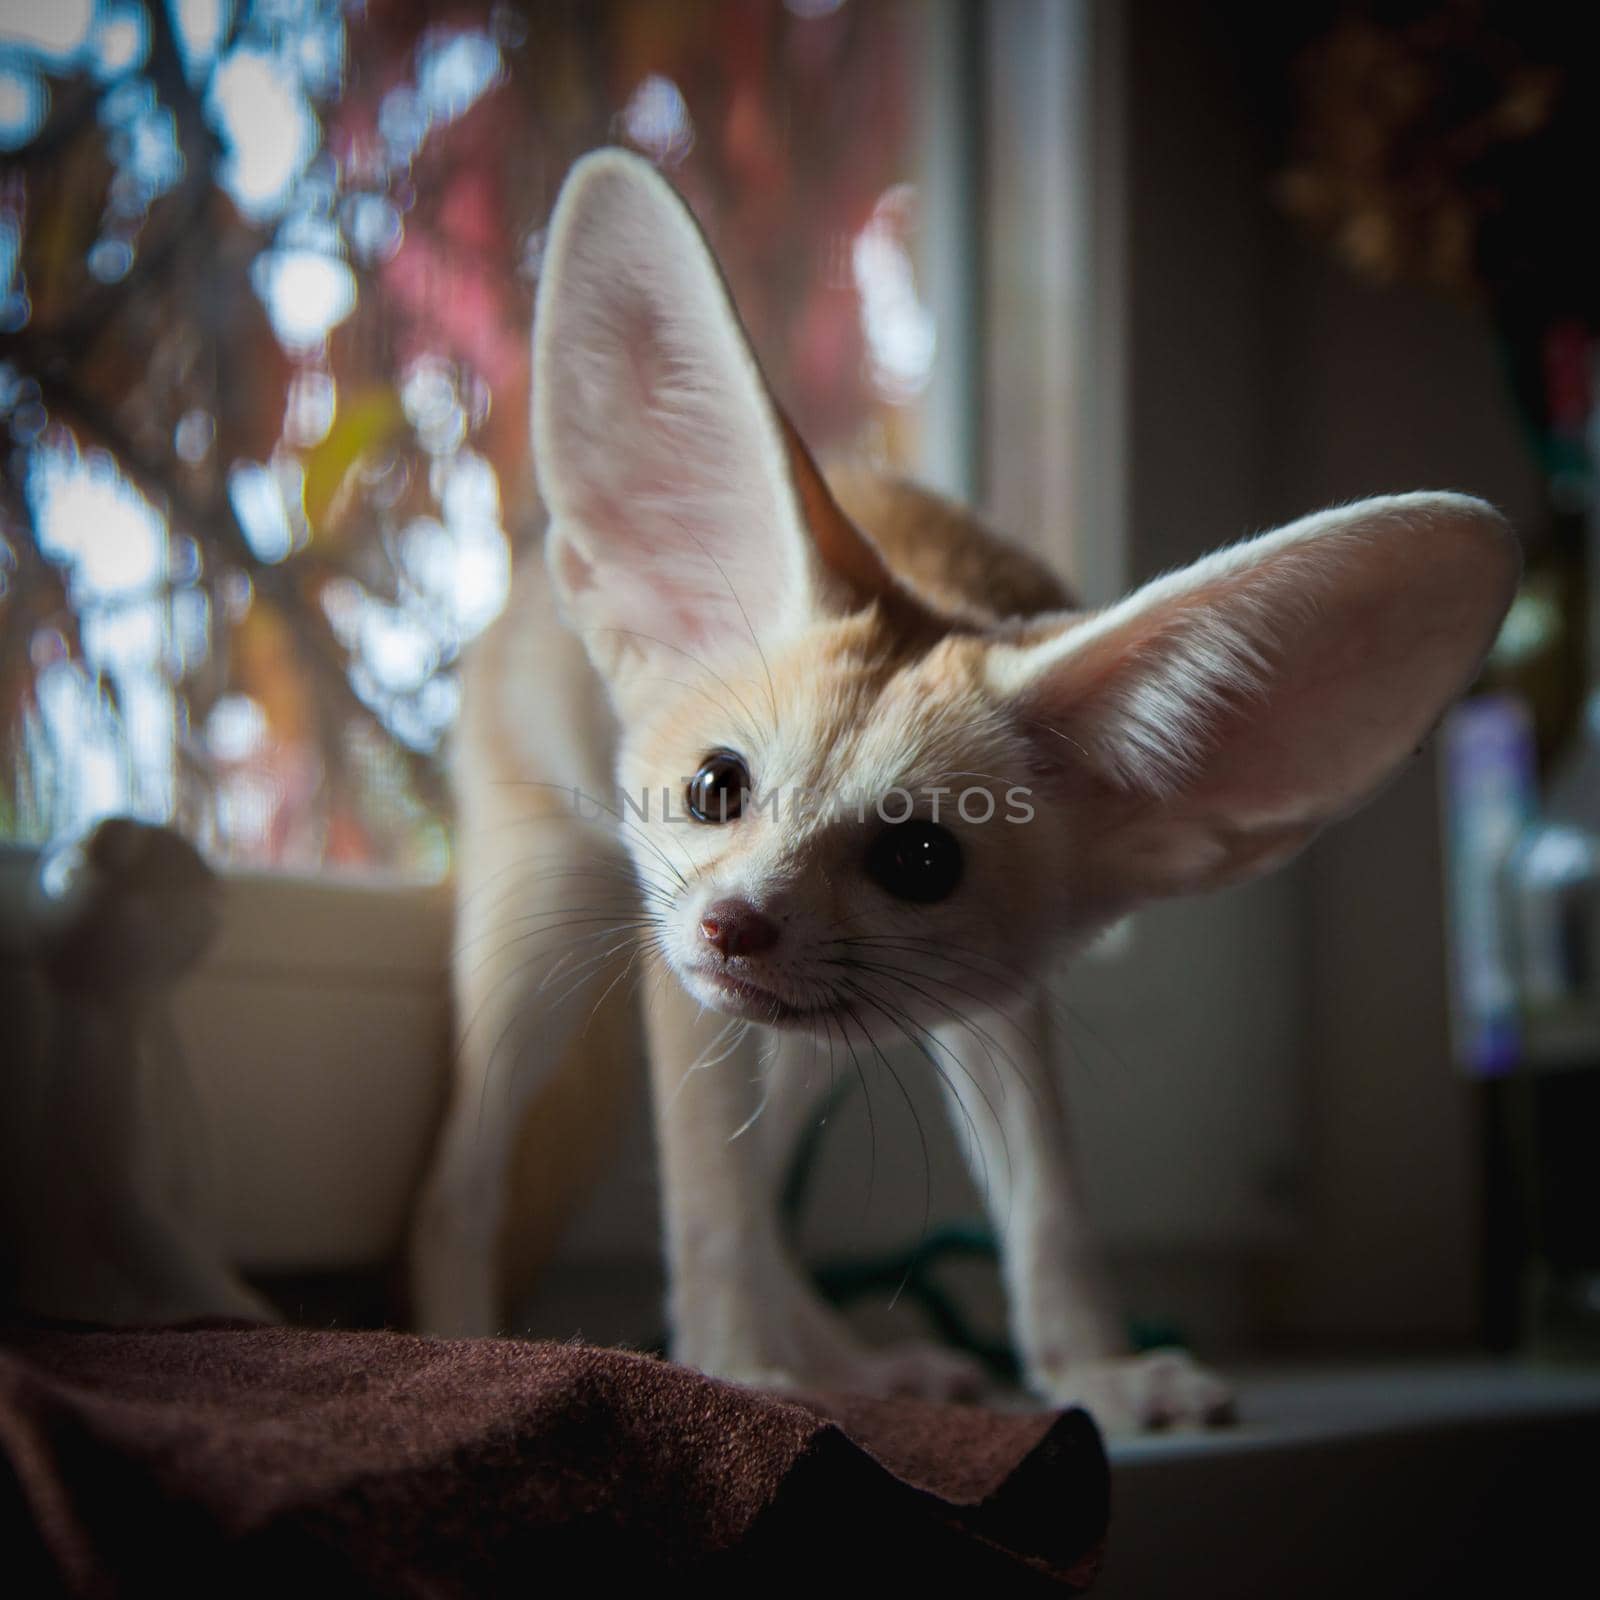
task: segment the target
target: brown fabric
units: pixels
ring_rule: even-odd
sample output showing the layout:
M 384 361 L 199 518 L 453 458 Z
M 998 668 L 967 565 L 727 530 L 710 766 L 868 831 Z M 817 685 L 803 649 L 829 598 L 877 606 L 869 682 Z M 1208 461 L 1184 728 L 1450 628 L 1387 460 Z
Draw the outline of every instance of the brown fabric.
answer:
M 528 1595 L 555 1578 L 610 1579 L 669 1571 L 753 1582 L 998 1579 L 1010 1594 L 1087 1586 L 1107 1520 L 1108 1476 L 1099 1438 L 1085 1414 L 1008 1414 L 911 1402 L 823 1396 L 801 1403 L 744 1390 L 643 1355 L 546 1342 L 426 1340 L 402 1335 L 213 1326 L 160 1331 L 8 1330 L 0 1344 L 0 1541 L 9 1592 L 109 1595 L 210 1588 L 218 1594 L 263 1594 L 311 1580 L 348 1595 Z

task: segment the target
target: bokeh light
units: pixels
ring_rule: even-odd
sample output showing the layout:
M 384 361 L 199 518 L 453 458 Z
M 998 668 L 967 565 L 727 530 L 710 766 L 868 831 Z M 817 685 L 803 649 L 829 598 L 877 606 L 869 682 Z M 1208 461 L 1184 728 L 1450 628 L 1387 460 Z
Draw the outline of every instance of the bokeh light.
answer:
M 907 187 L 917 7 L 894 0 L 870 8 L 764 1 L 727 13 L 702 0 L 648 9 L 615 0 L 570 9 L 480 0 L 443 8 L 351 6 L 343 0 L 21 0 L 0 8 L 0 710 L 12 774 L 0 798 L 0 836 L 46 840 L 115 810 L 173 822 L 222 863 L 436 875 L 449 865 L 445 748 L 459 710 L 461 656 L 508 605 L 514 559 L 541 527 L 527 431 L 529 328 L 547 217 L 563 172 L 588 147 L 622 141 L 669 169 L 709 228 L 769 374 L 814 442 L 906 461 L 937 340 L 915 279 L 915 198 Z

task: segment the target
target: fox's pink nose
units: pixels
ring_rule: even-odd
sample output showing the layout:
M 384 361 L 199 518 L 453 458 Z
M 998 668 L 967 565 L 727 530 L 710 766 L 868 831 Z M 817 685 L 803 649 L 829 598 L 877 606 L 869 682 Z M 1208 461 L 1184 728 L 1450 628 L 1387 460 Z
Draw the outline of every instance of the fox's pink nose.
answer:
M 705 909 L 699 924 L 701 936 L 725 959 L 736 956 L 758 954 L 775 946 L 779 936 L 778 925 L 746 901 L 736 898 L 727 898 L 715 902 Z

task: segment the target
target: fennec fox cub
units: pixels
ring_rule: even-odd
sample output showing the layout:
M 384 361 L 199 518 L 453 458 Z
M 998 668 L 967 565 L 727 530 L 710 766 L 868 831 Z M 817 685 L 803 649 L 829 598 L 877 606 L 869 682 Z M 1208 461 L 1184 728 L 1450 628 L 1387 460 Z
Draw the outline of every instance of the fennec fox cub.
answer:
M 1105 611 L 1077 611 L 1057 577 L 944 499 L 857 473 L 825 481 L 767 389 L 703 237 L 672 189 L 642 160 L 608 149 L 581 160 L 565 184 L 549 230 L 535 323 L 533 448 L 549 522 L 543 569 L 528 571 L 472 670 L 458 757 L 460 848 L 456 1095 L 419 1216 L 415 1284 L 420 1322 L 436 1332 L 487 1333 L 501 1324 L 501 1243 L 542 1245 L 586 1162 L 641 1020 L 651 1073 L 663 1198 L 672 1355 L 709 1373 L 756 1384 L 966 1396 L 979 1382 L 965 1359 L 932 1346 L 868 1349 L 816 1295 L 785 1249 L 764 1168 L 796 1053 L 871 1072 L 896 1047 L 939 1081 L 983 1182 L 1000 1238 L 1015 1343 L 1029 1388 L 1051 1403 L 1084 1403 L 1110 1428 L 1204 1421 L 1226 1411 L 1226 1387 L 1179 1351 L 1130 1355 L 1103 1283 L 1073 1181 L 1039 975 L 1141 901 L 1229 886 L 1278 866 L 1385 783 L 1474 675 L 1514 591 L 1519 556 L 1503 519 L 1481 501 L 1445 492 L 1382 497 L 1322 512 L 1161 577 Z M 769 1040 L 773 1102 L 752 1122 L 751 1032 Z M 520 1141 L 535 1194 L 516 1198 L 509 1176 Z

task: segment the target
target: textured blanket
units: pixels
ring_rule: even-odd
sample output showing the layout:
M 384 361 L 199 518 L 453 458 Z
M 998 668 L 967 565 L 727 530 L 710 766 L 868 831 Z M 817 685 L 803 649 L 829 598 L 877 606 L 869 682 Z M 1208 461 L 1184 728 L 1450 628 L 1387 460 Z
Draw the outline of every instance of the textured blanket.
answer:
M 1108 1515 L 1108 1472 L 1098 1436 L 1084 1413 L 1026 1414 L 838 1396 L 783 1399 L 718 1382 L 652 1357 L 569 1344 L 430 1340 L 394 1334 L 207 1326 L 144 1332 L 9 1327 L 0 1339 L 0 1535 L 8 1592 L 95 1595 L 154 1592 L 276 1593 L 311 1580 L 346 1595 L 526 1595 L 545 1582 L 680 1573 L 754 1581 L 1001 1580 L 1010 1594 L 1083 1588 L 1092 1578 Z

